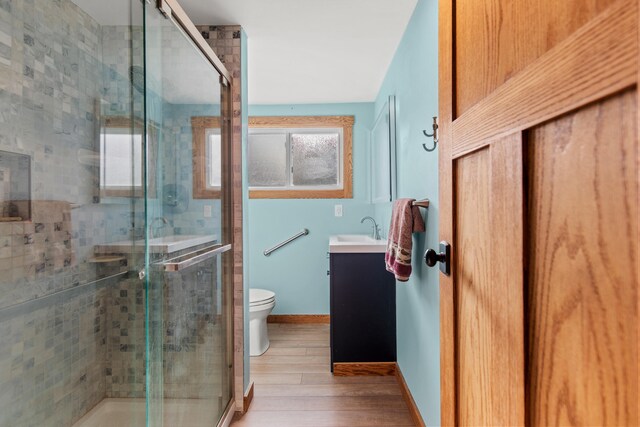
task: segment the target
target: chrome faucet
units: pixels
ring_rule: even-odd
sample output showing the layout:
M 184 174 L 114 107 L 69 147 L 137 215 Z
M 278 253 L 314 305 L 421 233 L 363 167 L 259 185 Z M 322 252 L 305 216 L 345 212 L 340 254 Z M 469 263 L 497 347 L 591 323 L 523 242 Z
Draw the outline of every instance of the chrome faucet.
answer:
M 165 227 L 168 223 L 168 220 L 164 217 L 155 217 L 151 222 L 149 228 L 150 239 L 152 239 L 155 237 L 154 228 L 155 224 L 158 220 L 162 222 L 162 224 L 158 229 Z
M 366 216 L 361 219 L 361 223 L 364 223 L 365 220 L 369 220 L 372 222 L 373 230 L 372 237 L 376 240 L 381 240 L 380 233 L 380 228 L 376 222 L 375 219 L 370 216 Z

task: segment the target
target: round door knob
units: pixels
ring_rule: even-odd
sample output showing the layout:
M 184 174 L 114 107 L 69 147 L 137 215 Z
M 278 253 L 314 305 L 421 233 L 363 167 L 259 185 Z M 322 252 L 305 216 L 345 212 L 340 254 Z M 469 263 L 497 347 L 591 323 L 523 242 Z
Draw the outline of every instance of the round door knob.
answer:
M 451 269 L 450 265 L 451 255 L 451 248 L 450 244 L 445 241 L 441 241 L 439 246 L 440 252 L 437 252 L 433 249 L 429 249 L 425 252 L 424 256 L 424 260 L 427 266 L 433 267 L 440 262 L 440 271 L 446 275 L 450 275 Z
M 437 253 L 434 249 L 428 249 L 425 253 L 424 258 L 426 265 L 430 267 L 434 267 L 438 262 L 443 262 L 445 258 L 444 254 Z

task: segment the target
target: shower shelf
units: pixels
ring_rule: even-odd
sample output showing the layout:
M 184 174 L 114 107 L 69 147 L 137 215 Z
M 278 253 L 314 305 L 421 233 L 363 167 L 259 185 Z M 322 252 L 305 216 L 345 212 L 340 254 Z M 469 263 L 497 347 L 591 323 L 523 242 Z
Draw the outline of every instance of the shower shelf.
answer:
M 97 257 L 90 258 L 89 257 L 88 262 L 95 263 L 112 263 L 119 262 L 127 259 L 123 256 L 95 256 Z
M 0 217 L 0 222 L 19 222 L 23 221 L 23 218 L 21 217 Z

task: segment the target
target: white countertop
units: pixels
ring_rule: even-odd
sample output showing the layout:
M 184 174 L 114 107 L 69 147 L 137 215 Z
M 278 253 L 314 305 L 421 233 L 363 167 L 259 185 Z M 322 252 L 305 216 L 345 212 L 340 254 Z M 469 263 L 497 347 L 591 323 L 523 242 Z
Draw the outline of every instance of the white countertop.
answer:
M 329 253 L 385 253 L 387 245 L 387 240 L 376 240 L 367 235 L 349 234 L 339 235 L 330 236 L 329 245 Z

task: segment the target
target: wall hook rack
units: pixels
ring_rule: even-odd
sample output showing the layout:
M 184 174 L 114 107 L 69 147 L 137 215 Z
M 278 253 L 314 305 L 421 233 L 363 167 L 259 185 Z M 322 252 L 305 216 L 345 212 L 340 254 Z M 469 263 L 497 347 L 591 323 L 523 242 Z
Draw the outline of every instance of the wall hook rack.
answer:
M 427 147 L 426 143 L 423 143 L 422 145 L 425 151 L 430 152 L 434 151 L 437 147 L 438 141 L 438 127 L 437 116 L 434 116 L 433 119 L 432 130 L 433 128 L 433 133 L 429 133 L 428 134 L 426 130 L 423 130 L 423 134 L 427 137 L 429 138 L 433 138 L 433 146 L 431 147 Z

